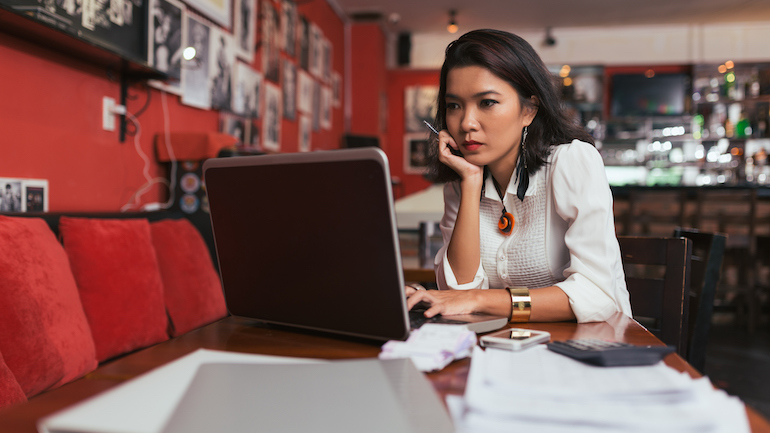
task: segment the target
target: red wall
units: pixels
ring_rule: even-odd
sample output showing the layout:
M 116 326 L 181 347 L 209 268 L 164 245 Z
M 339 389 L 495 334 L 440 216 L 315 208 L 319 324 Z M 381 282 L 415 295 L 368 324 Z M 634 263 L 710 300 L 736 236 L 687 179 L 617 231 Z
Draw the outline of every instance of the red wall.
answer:
M 102 97 L 108 96 L 120 101 L 118 77 L 110 77 L 106 70 L 0 32 L 0 177 L 40 178 L 49 180 L 49 211 L 115 211 L 120 209 L 146 181 L 142 173 L 144 164 L 134 147 L 134 138 L 129 136 L 123 144 L 119 142 L 117 131 L 111 132 L 102 130 Z M 333 69 L 344 77 L 344 27 L 341 20 L 326 2 L 311 2 L 298 6 L 298 11 L 320 27 L 333 46 Z M 219 115 L 218 111 L 202 110 L 182 105 L 177 96 L 168 94 L 170 132 L 212 132 L 218 130 Z M 166 168 L 154 162 L 153 136 L 165 131 L 160 91 L 152 89 L 149 107 L 138 117 L 142 127 L 138 146 L 151 158 L 149 173 L 153 177 L 165 174 Z M 312 135 L 312 149 L 330 149 L 339 147 L 344 125 L 342 107 L 333 109 L 331 131 L 319 131 Z M 283 120 L 281 134 L 283 152 L 295 152 L 298 148 L 298 122 Z M 137 98 L 127 101 L 128 112 L 137 112 L 145 103 L 147 96 L 144 85 L 138 84 L 131 87 L 128 94 Z M 167 193 L 164 187 L 156 185 L 142 197 L 142 203 L 165 200 Z M 253 66 L 261 71 L 261 53 L 257 52 Z
M 418 85 L 439 85 L 440 70 L 391 70 L 388 74 L 388 103 L 390 115 L 387 122 L 388 138 L 388 144 L 387 151 L 391 166 L 392 176 L 397 177 L 401 180 L 401 185 L 395 190 L 397 197 L 400 197 L 417 192 L 430 186 L 430 182 L 424 179 L 422 175 L 404 173 L 404 135 L 405 131 L 404 120 L 404 92 L 406 87 Z M 426 136 L 428 131 L 426 127 Z
M 385 148 L 384 132 L 385 124 L 383 117 L 388 108 L 384 104 L 387 82 L 385 36 L 379 24 L 375 23 L 366 23 L 351 25 L 351 93 L 352 97 L 351 106 L 351 118 L 350 133 L 358 135 L 380 135 L 382 148 Z

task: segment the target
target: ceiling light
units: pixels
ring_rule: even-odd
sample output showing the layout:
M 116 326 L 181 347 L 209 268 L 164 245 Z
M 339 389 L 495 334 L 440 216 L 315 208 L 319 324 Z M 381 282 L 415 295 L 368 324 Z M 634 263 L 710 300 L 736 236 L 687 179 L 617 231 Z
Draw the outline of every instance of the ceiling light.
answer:
M 452 34 L 456 33 L 458 30 L 458 26 L 455 19 L 456 15 L 456 10 L 450 10 L 449 13 L 449 22 L 447 26 L 447 31 Z

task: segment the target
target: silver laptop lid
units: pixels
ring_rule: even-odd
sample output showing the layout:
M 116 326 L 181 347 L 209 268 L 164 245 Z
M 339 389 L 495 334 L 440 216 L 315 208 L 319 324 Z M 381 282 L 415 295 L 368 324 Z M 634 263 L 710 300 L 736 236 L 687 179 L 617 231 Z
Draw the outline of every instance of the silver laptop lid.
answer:
M 365 359 L 301 365 L 261 364 L 202 364 L 185 394 L 164 428 L 162 433 L 261 432 L 281 433 L 290 432 L 339 433 L 343 432 L 398 433 L 449 433 L 455 431 L 449 416 L 429 380 L 416 369 L 409 359 L 380 360 L 376 359 Z
M 219 265 L 227 306 L 231 314 L 273 323 L 382 340 L 405 339 L 409 332 L 403 276 L 387 156 L 376 147 L 301 153 L 209 159 L 205 162 L 203 168 Z

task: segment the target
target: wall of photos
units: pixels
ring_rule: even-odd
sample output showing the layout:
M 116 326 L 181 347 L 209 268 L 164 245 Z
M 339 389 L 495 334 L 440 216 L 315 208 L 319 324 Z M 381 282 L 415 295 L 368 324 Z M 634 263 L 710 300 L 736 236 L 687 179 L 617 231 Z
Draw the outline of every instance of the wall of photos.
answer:
M 206 0 L 149 0 L 148 61 L 158 69 L 166 71 L 172 79 L 166 82 L 131 82 L 126 109 L 137 122 L 129 122 L 126 142 L 119 142 L 117 131 L 102 130 L 102 100 L 105 96 L 120 100 L 119 77 L 116 73 L 0 31 L 0 94 L 0 131 L 0 178 L 47 179 L 50 211 L 114 211 L 123 208 L 140 188 L 150 185 L 140 202 L 164 201 L 168 190 L 159 179 L 167 176 L 167 165 L 155 162 L 154 138 L 167 132 L 207 132 L 222 131 L 238 137 L 244 149 L 268 152 L 292 152 L 339 148 L 343 130 L 343 117 L 344 23 L 325 0 L 297 3 L 275 0 L 234 0 L 224 11 L 216 7 L 225 3 Z M 180 47 L 195 46 L 199 55 L 190 62 L 180 60 Z

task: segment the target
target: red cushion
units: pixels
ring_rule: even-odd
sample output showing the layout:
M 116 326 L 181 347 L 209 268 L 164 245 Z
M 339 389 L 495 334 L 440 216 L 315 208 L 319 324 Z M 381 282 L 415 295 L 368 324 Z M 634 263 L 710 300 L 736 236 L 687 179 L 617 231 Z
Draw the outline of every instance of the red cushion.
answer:
M 149 222 L 145 219 L 97 219 L 60 217 L 59 229 L 79 291 L 85 313 L 91 328 L 96 348 L 97 361 L 102 361 L 133 350 L 149 346 L 168 339 L 167 328 L 168 323 L 163 300 L 163 288 L 157 261 L 151 239 Z
M 12 373 L 5 363 L 1 353 L 0 355 L 0 409 L 11 405 L 17 403 L 23 402 L 27 400 L 24 392 Z
M 163 280 L 165 303 L 171 322 L 171 335 L 177 336 L 226 316 L 227 312 L 220 280 L 211 260 L 208 248 L 197 229 L 186 219 L 166 219 L 151 224 L 152 236 Z
M 0 314 L 0 348 L 6 363 L 27 396 L 32 396 L 47 389 L 59 386 L 92 371 L 96 366 L 94 344 L 65 251 L 45 222 L 38 218 L 15 218 L 0 216 Z

